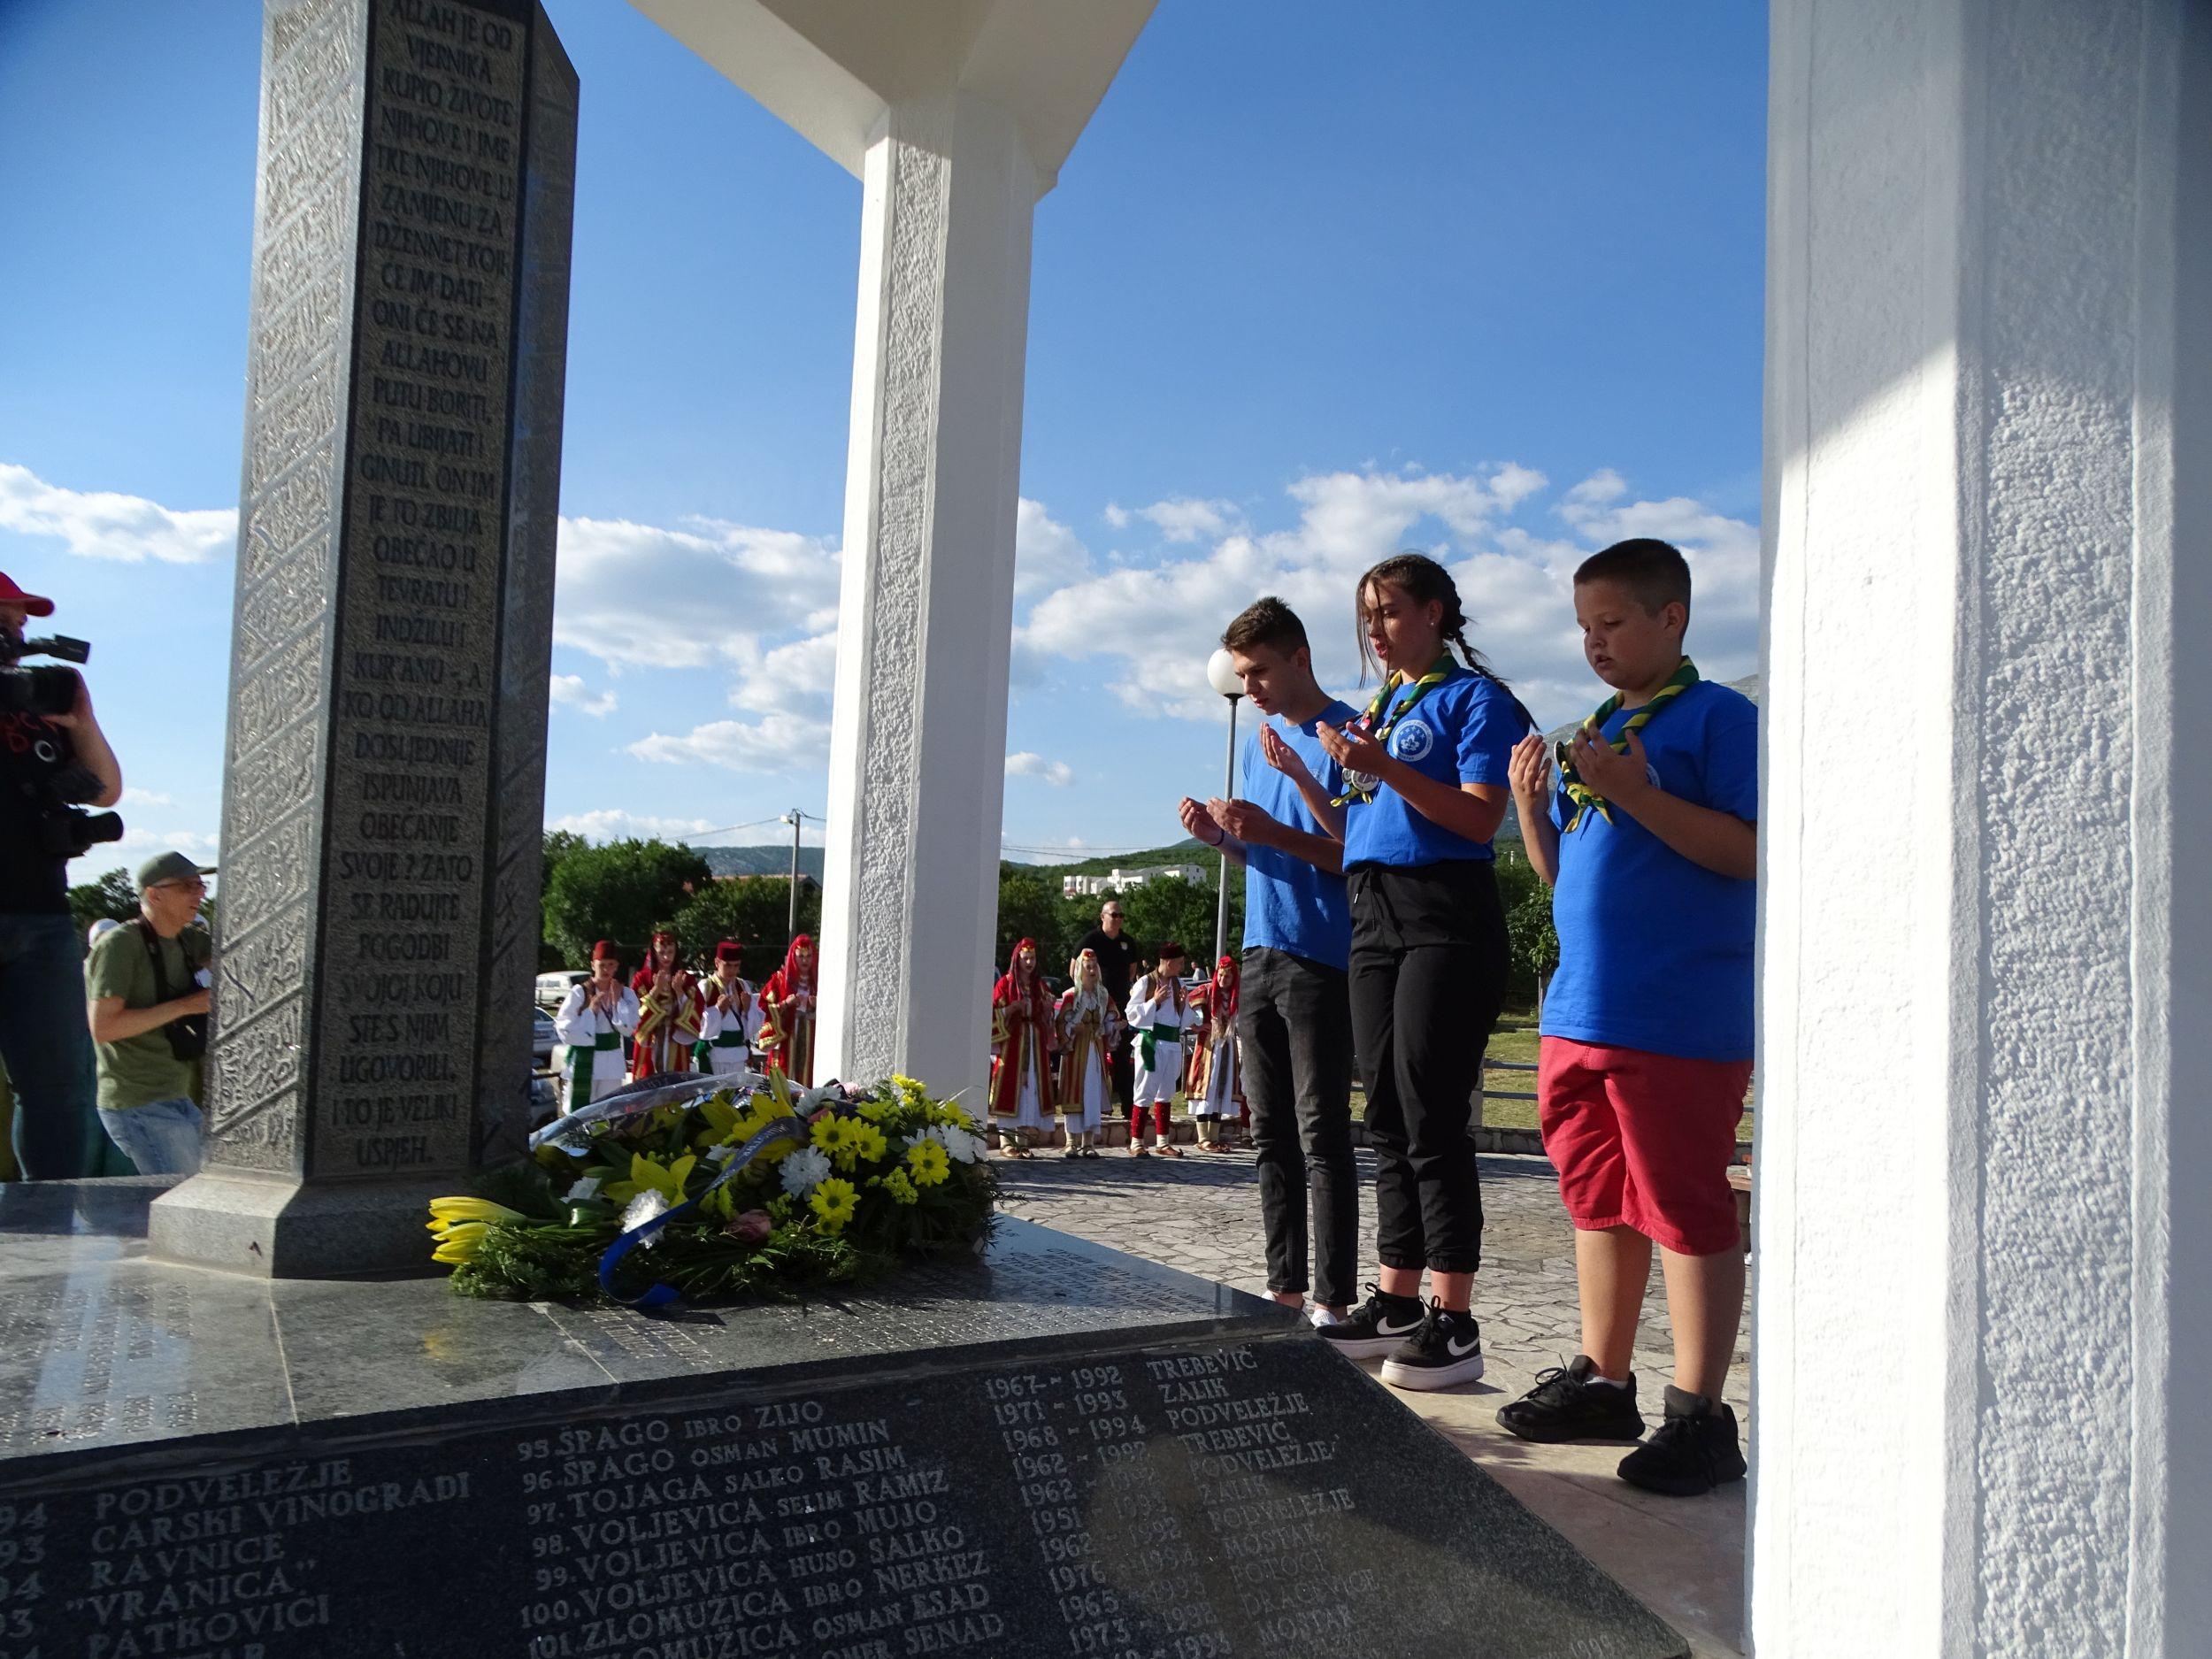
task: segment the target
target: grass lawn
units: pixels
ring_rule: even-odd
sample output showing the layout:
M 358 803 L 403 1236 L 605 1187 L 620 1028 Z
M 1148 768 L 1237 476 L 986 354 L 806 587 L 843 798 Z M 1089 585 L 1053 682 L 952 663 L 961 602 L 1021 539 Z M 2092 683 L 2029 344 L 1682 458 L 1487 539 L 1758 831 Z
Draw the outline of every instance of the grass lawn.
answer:
M 1495 1092 L 1534 1094 L 1536 1075 L 1532 1071 L 1492 1069 L 1489 1063 L 1509 1062 L 1534 1064 L 1539 1057 L 1538 1020 L 1532 1011 L 1508 1011 L 1499 1018 L 1486 1051 L 1486 1088 Z M 1494 1095 L 1485 1101 L 1483 1120 L 1487 1126 L 1534 1130 L 1537 1126 L 1536 1102 L 1497 1098 Z M 1747 1142 L 1752 1139 L 1753 1116 L 1747 1110 L 1738 1125 L 1737 1140 Z M 1354 1083 L 1353 1109 L 1355 1117 L 1364 1119 L 1366 1096 L 1357 1082 Z

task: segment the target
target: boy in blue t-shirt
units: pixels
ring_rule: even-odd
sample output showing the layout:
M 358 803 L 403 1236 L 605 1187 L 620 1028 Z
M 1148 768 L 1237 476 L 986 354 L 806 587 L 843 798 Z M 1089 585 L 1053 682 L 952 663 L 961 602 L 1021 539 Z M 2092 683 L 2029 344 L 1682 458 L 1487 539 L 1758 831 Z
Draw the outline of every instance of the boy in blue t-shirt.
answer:
M 1659 1431 L 1624 1458 L 1617 1472 L 1635 1486 L 1674 1496 L 1701 1494 L 1746 1473 L 1732 1410 L 1719 1401 L 1741 1315 L 1746 1275 L 1729 1169 L 1752 1063 L 1757 795 L 1757 711 L 1747 697 L 1700 677 L 1681 649 L 1692 601 L 1690 572 L 1678 549 L 1641 537 L 1613 545 L 1587 559 L 1575 574 L 1575 608 L 1591 667 L 1616 692 L 1561 749 L 1558 787 L 1544 740 L 1532 735 L 1513 754 L 1512 784 L 1525 846 L 1536 872 L 1552 885 L 1561 961 L 1544 1009 L 1539 1085 L 1540 1128 L 1576 1232 L 1583 1352 L 1497 1414 L 1502 1426 L 1531 1441 L 1639 1438 L 1644 1431 L 1629 1364 L 1655 1241 L 1661 1249 L 1677 1358 Z
M 1356 712 L 1327 694 L 1314 677 L 1307 631 L 1287 604 L 1272 596 L 1257 601 L 1233 620 L 1222 636 L 1249 699 L 1263 715 L 1273 717 L 1244 747 L 1240 800 L 1181 801 L 1179 810 L 1186 831 L 1246 866 L 1246 906 L 1237 1021 L 1245 1093 L 1251 1112 L 1271 1297 L 1325 1325 L 1342 1317 L 1356 1296 L 1358 1178 L 1350 1132 L 1351 1049 L 1347 974 L 1352 926 L 1340 845 L 1300 793 L 1299 776 L 1325 801 L 1342 791 L 1341 773 L 1319 743 L 1317 726 L 1352 721 Z

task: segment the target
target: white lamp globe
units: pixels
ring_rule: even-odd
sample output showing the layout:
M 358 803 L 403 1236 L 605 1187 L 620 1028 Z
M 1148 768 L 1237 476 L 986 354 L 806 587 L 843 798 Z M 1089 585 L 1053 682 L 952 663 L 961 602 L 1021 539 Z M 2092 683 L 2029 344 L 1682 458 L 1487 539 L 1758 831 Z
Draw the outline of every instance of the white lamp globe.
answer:
M 1216 651 L 1210 659 L 1207 667 L 1207 678 L 1213 689 L 1225 697 L 1234 698 L 1243 695 L 1243 687 L 1232 653 L 1225 648 Z

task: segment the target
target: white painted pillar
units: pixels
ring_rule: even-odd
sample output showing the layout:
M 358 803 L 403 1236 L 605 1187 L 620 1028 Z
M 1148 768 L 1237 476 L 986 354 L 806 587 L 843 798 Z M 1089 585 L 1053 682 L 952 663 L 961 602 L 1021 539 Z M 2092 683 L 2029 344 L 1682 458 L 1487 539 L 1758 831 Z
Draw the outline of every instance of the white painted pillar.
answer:
M 2212 1357 L 2212 776 L 2200 744 L 2212 559 L 2212 6 L 2170 0 L 1775 0 L 1772 52 L 1766 502 L 1768 618 L 1750 1632 L 1758 1655 L 2194 1655 L 2212 1637 L 2212 1427 L 2197 1404 Z
M 864 152 L 863 235 L 829 796 L 818 1076 L 864 1079 L 904 1071 L 946 1092 L 966 1089 L 979 1104 L 987 1064 L 988 992 L 995 917 L 1033 209 L 1043 186 L 1012 119 L 993 103 L 964 91 L 891 106 Z

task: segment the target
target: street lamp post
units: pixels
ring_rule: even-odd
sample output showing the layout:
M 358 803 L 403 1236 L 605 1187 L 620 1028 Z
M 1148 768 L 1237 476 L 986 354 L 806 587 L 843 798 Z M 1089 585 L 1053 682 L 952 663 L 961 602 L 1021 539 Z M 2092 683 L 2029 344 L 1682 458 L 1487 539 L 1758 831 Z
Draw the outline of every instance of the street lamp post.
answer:
M 1236 738 L 1237 706 L 1244 689 L 1232 654 L 1225 648 L 1216 651 L 1207 664 L 1207 677 L 1213 689 L 1225 697 L 1229 706 L 1228 736 L 1224 799 L 1234 799 L 1236 785 Z M 1213 961 L 1216 965 L 1225 952 L 1230 862 L 1225 848 L 1221 856 L 1217 910 L 1217 933 Z

